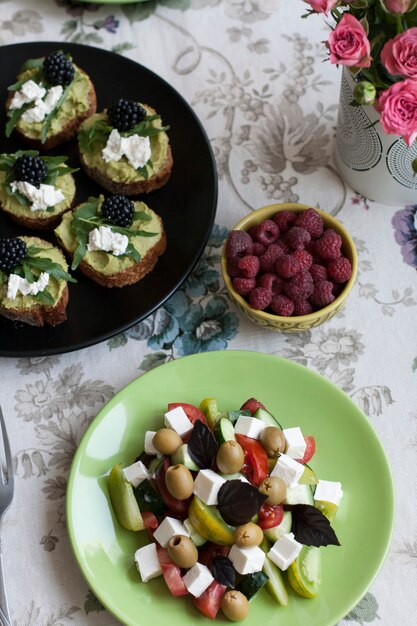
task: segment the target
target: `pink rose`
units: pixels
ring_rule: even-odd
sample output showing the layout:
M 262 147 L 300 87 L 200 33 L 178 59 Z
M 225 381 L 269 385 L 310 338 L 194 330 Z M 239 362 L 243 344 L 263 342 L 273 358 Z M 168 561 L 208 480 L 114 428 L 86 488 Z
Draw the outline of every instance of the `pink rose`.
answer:
M 328 45 L 330 52 L 330 59 L 331 63 L 358 67 L 368 67 L 371 65 L 370 44 L 364 29 L 358 20 L 350 14 L 345 13 L 336 27 L 329 36 Z
M 385 5 L 386 10 L 392 13 L 403 14 L 410 11 L 414 8 L 416 4 L 416 0 L 383 0 L 382 4 Z
M 325 15 L 339 4 L 339 0 L 303 0 L 310 5 L 313 11 L 320 13 L 324 13 Z
M 413 27 L 386 42 L 381 52 L 381 60 L 390 74 L 395 75 L 399 75 L 405 77 L 417 78 L 417 27 Z
M 395 83 L 388 89 L 382 92 L 375 107 L 381 114 L 380 120 L 385 132 L 392 134 L 403 136 L 406 142 L 409 146 L 413 143 L 417 136 L 417 82 L 409 79 Z

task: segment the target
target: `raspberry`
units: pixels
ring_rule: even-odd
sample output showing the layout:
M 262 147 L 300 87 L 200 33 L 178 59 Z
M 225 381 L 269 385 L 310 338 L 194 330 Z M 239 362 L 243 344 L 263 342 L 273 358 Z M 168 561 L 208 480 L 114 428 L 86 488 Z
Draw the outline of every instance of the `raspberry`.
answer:
M 271 302 L 272 296 L 271 291 L 265 288 L 261 287 L 255 287 L 249 295 L 249 302 L 252 308 L 259 310 L 263 310 L 268 307 Z
M 266 251 L 260 258 L 260 267 L 263 272 L 273 272 L 275 267 L 275 263 L 278 257 L 283 256 L 283 251 L 281 246 L 277 244 L 271 244 L 266 250 Z
M 329 281 L 322 281 L 315 284 L 313 293 L 311 294 L 310 299 L 311 304 L 319 308 L 325 307 L 332 302 L 335 298 L 332 292 L 333 284 Z
M 252 254 L 253 246 L 252 240 L 250 236 L 247 232 L 239 230 L 232 230 L 229 234 L 226 244 L 226 254 L 228 258 L 243 256 L 246 254 Z
M 244 402 L 245 403 L 241 406 L 240 410 L 246 410 L 250 412 L 253 415 L 259 407 L 265 410 L 266 410 L 264 405 L 261 402 L 254 398 L 251 398 Z
M 310 208 L 298 215 L 295 223 L 297 227 L 301 227 L 308 231 L 313 239 L 318 239 L 323 233 L 324 225 L 323 220 L 317 211 L 312 208 Z
M 259 257 L 263 255 L 267 249 L 264 245 L 258 242 L 254 242 L 253 247 L 253 253 L 254 255 Z
M 292 251 L 290 246 L 286 240 L 285 236 L 279 238 L 278 239 L 275 243 L 277 244 L 275 245 L 280 245 L 283 250 L 285 254 L 290 254 L 291 252 Z
M 347 282 L 350 278 L 352 273 L 352 269 L 350 261 L 344 257 L 340 257 L 336 259 L 331 261 L 330 261 L 327 267 L 328 277 L 333 281 L 337 283 L 343 283 Z
M 120 131 L 126 131 L 130 130 L 139 123 L 146 117 L 146 111 L 139 103 L 121 98 L 113 103 L 108 109 L 107 112 L 108 117 L 112 126 Z
M 240 296 L 245 296 L 251 292 L 256 286 L 256 282 L 254 278 L 245 278 L 235 277 L 232 282 L 235 290 Z
M 266 219 L 255 227 L 254 231 L 254 239 L 263 245 L 268 246 L 274 242 L 277 238 L 279 234 L 279 229 L 276 223 L 270 219 Z
M 321 257 L 326 260 L 334 259 L 341 256 L 341 249 L 342 240 L 340 236 L 334 230 L 329 228 L 330 229 L 325 230 L 321 238 L 315 241 L 315 252 Z
M 278 295 L 282 293 L 283 286 L 284 282 L 283 279 L 278 276 L 274 273 L 266 273 L 257 278 L 257 283 L 256 283 L 258 287 L 263 287 L 269 289 L 273 295 Z
M 293 300 L 297 299 L 305 299 L 309 297 L 312 293 L 314 289 L 313 280 L 310 273 L 307 271 L 301 271 L 292 278 L 284 283 L 284 293 Z
M 291 255 L 283 255 L 277 258 L 275 265 L 275 270 L 277 274 L 283 278 L 290 278 L 296 275 L 300 270 L 300 263 L 297 258 Z
M 273 220 L 278 226 L 281 233 L 287 232 L 291 226 L 295 223 L 297 216 L 296 214 L 290 211 L 280 211 L 274 216 Z
M 271 308 L 273 312 L 277 315 L 284 316 L 286 317 L 291 316 L 294 310 L 294 303 L 288 297 L 281 295 L 277 295 L 272 298 L 271 304 Z
M 296 250 L 293 252 L 293 256 L 299 260 L 301 268 L 301 270 L 309 270 L 313 262 L 313 256 L 306 250 Z
M 236 258 L 231 258 L 227 259 L 227 271 L 229 275 L 231 278 L 240 277 L 242 276 L 242 274 L 239 267 L 239 262 L 240 258 L 238 257 L 234 257 Z
M 315 284 L 323 280 L 327 280 L 328 277 L 326 267 L 320 264 L 315 263 L 313 264 L 312 264 L 309 270 Z
M 305 299 L 301 299 L 299 300 L 294 300 L 294 310 L 293 314 L 294 316 L 298 316 L 307 315 L 312 312 L 313 308 L 309 301 Z
M 338 297 L 343 290 L 344 288 L 344 284 L 332 282 L 333 287 L 332 292 L 336 299 Z
M 259 270 L 260 266 L 260 262 L 258 257 L 253 255 L 248 255 L 238 260 L 238 266 L 241 271 L 243 278 L 254 278 L 257 274 Z
M 286 237 L 286 241 L 293 250 L 303 250 L 310 241 L 311 237 L 310 233 L 305 229 L 297 226 L 293 226 L 287 233 Z

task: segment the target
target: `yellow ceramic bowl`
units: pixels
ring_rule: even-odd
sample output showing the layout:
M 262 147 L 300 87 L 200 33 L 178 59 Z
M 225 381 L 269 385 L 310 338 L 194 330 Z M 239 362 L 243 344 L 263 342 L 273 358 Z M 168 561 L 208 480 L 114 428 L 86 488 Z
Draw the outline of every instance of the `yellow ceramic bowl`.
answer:
M 227 272 L 226 245 L 223 249 L 221 263 L 221 267 L 224 281 L 230 297 L 237 306 L 241 313 L 251 321 L 265 328 L 275 331 L 298 332 L 307 330 L 318 326 L 335 315 L 343 306 L 352 288 L 357 276 L 357 253 L 353 240 L 341 223 L 329 214 L 316 209 L 323 219 L 326 228 L 332 227 L 342 238 L 342 253 L 350 260 L 352 267 L 352 273 L 351 277 L 344 287 L 343 291 L 337 296 L 333 302 L 321 309 L 303 316 L 284 317 L 253 309 L 246 300 L 235 291 L 230 277 Z M 295 204 L 272 204 L 254 211 L 241 220 L 234 226 L 233 230 L 246 230 L 281 211 L 288 210 L 299 213 L 311 207 L 311 205 Z

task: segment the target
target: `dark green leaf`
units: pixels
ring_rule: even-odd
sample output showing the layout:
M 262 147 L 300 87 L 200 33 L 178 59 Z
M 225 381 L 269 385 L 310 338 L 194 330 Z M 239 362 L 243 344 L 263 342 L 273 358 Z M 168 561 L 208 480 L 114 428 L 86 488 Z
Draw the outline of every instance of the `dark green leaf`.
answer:
M 144 179 L 147 180 L 149 176 L 147 166 L 145 165 L 146 166 L 136 168 L 136 172 Z
M 137 262 L 141 261 L 141 256 L 140 254 L 134 247 L 130 242 L 127 247 L 124 255 L 119 255 L 122 256 L 127 256 L 131 257 Z
M 204 424 L 201 420 L 197 420 L 194 425 L 188 444 L 188 451 L 193 461 L 202 469 L 208 469 L 212 468 L 218 449 L 218 444 L 213 434 L 206 424 Z
M 37 269 L 42 272 L 46 272 L 52 276 L 57 280 L 64 280 L 70 282 L 77 282 L 71 275 L 66 272 L 60 264 L 52 261 L 51 259 L 44 257 L 31 256 L 27 255 L 25 258 L 25 262 L 30 269 Z
M 212 575 L 217 582 L 230 588 L 234 588 L 235 582 L 236 572 L 231 561 L 225 556 L 215 556 L 212 561 L 210 569 Z
M 5 131 L 6 137 L 10 137 L 11 134 L 16 125 L 23 114 L 33 103 L 26 103 L 21 108 L 17 109 L 13 109 L 8 111 L 7 116 L 10 118 L 6 124 Z
M 30 283 L 34 283 L 37 278 L 33 273 L 28 265 L 23 260 L 22 265 L 24 276 L 24 278 Z
M 305 545 L 317 547 L 331 545 L 340 545 L 336 535 L 328 520 L 319 509 L 311 505 L 299 504 L 292 507 L 292 526 L 291 530 L 294 534 L 295 539 L 300 543 Z
M 254 515 L 258 514 L 261 507 L 267 498 L 267 496 L 263 494 L 254 486 L 236 479 L 226 481 L 221 487 L 218 494 L 218 508 L 221 515 L 227 524 L 238 526 L 246 523 L 250 521 Z
M 49 130 L 53 120 L 63 103 L 67 97 L 70 90 L 72 86 L 72 82 L 66 86 L 62 93 L 60 98 L 56 104 L 54 108 L 45 118 L 42 125 L 41 136 L 41 140 L 42 144 L 45 143 Z
M 85 152 L 94 152 L 97 145 L 105 145 L 112 130 L 112 128 L 107 119 L 99 119 L 89 126 L 83 126 L 79 132 L 78 139 L 81 150 Z
M 150 221 L 152 220 L 152 218 L 149 214 L 144 211 L 135 211 L 133 215 L 133 220 Z
M 86 253 L 86 242 L 87 241 L 79 239 L 81 240 L 77 240 L 78 245 L 74 253 L 73 260 L 71 265 L 71 269 L 74 270 L 77 268 L 79 264 L 82 260 Z
M 36 299 L 45 304 L 49 304 L 53 305 L 55 302 L 55 300 L 46 287 L 45 289 L 37 294 L 35 295 Z
M 24 71 L 36 68 L 43 68 L 43 59 L 39 58 L 35 59 L 29 59 L 25 62 L 21 68 L 20 73 Z

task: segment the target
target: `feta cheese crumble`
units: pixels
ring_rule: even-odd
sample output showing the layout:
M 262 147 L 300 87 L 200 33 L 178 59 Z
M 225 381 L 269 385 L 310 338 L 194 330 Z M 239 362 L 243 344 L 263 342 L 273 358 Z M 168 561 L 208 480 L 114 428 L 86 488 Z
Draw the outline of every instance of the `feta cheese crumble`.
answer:
M 145 166 L 151 157 L 150 137 L 143 137 L 136 134 L 128 137 L 122 137 L 117 129 L 113 129 L 110 134 L 105 147 L 102 151 L 102 155 L 105 162 L 118 161 L 125 156 L 134 169 Z
M 36 295 L 44 290 L 49 283 L 49 274 L 46 272 L 42 272 L 39 277 L 38 280 L 32 283 L 16 274 L 10 274 L 7 287 L 7 298 L 11 300 L 15 300 L 19 292 L 24 296 L 29 295 Z
M 34 106 L 25 111 L 21 117 L 21 120 L 25 122 L 42 122 L 45 118 L 48 115 L 53 111 L 62 95 L 63 91 L 63 87 L 61 85 L 57 85 L 48 90 L 45 99 L 40 98 L 35 100 Z
M 44 97 L 46 93 L 46 89 L 39 84 L 32 80 L 28 80 L 21 86 L 20 90 L 16 91 L 14 94 L 10 104 L 10 109 L 17 109 L 21 108 L 24 104 L 28 104 Z
M 53 185 L 41 184 L 38 188 L 26 181 L 13 181 L 10 185 L 13 192 L 17 191 L 31 202 L 30 209 L 33 212 L 40 210 L 45 210 L 50 207 L 54 207 L 65 199 L 63 192 L 59 189 L 56 189 Z
M 109 226 L 101 226 L 89 232 L 89 239 L 87 249 L 89 252 L 98 250 L 103 251 L 110 252 L 116 256 L 124 255 L 129 244 L 129 240 L 127 236 L 113 231 Z

